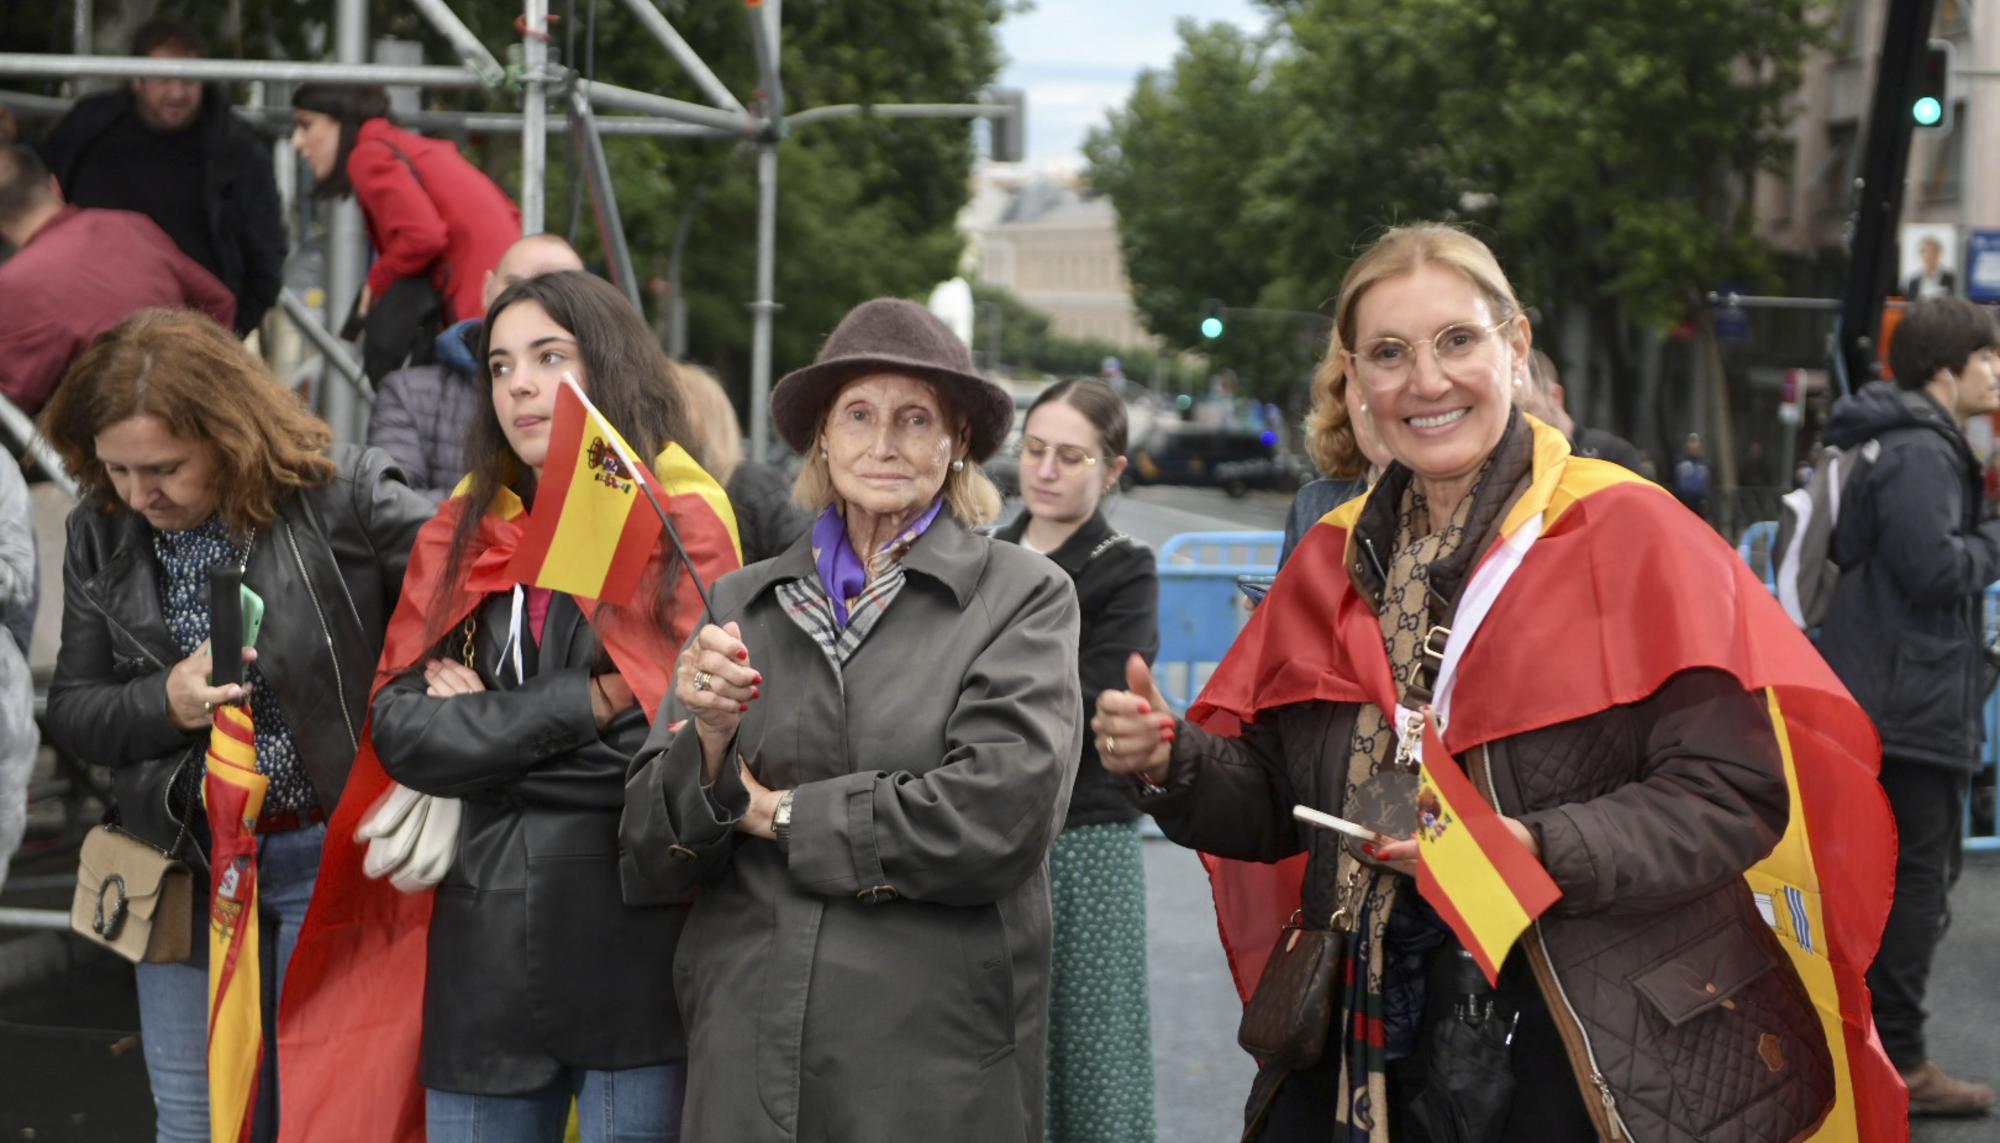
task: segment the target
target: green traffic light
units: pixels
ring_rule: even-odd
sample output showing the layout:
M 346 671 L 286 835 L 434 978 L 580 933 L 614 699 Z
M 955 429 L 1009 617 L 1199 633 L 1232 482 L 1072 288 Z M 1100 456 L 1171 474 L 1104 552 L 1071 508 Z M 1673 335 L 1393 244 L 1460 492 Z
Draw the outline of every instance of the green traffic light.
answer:
M 1927 96 L 1916 100 L 1912 108 L 1912 113 L 1915 123 L 1921 126 L 1934 126 L 1941 122 L 1943 109 L 1941 101 L 1933 97 Z
M 1223 335 L 1224 329 L 1224 323 L 1219 317 L 1211 316 L 1203 319 L 1200 326 L 1202 336 L 1209 339 L 1216 339 Z
M 1188 394 L 1178 394 L 1175 400 L 1176 407 L 1181 410 L 1186 410 L 1192 407 L 1193 402 L 1192 397 Z

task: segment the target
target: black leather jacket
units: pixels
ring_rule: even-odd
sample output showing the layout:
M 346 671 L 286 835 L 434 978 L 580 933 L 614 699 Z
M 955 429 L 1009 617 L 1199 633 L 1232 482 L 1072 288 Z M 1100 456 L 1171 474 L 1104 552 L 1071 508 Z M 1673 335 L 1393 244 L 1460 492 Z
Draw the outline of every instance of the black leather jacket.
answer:
M 386 773 L 413 790 L 463 799 L 459 852 L 436 894 L 429 933 L 420 1078 L 427 1087 L 472 1094 L 517 1094 L 546 1087 L 561 1066 L 612 1069 L 658 1064 L 685 1057 L 685 1038 L 673 991 L 671 965 L 687 909 L 679 906 L 626 906 L 621 898 L 618 830 L 627 764 L 650 732 L 643 711 L 629 707 L 600 731 L 593 718 L 590 675 L 607 670 L 593 631 L 568 595 L 553 595 L 539 644 L 525 634 L 521 680 L 504 650 L 510 625 L 511 596 L 490 596 L 474 614 L 473 663 L 487 690 L 443 699 L 427 697 L 421 666 L 384 687 L 374 701 L 372 739 Z M 466 640 L 454 635 L 443 649 L 457 659 Z
M 245 569 L 245 583 L 265 601 L 265 614 L 257 644 L 259 674 L 275 689 L 319 802 L 330 814 L 340 798 L 358 743 L 373 671 L 416 533 L 435 507 L 404 484 L 399 469 L 380 451 L 342 447 L 334 451 L 337 471 L 331 482 L 288 498 L 272 525 L 257 531 Z M 111 767 L 123 827 L 165 849 L 177 842 L 187 822 L 183 859 L 202 865 L 208 830 L 198 806 L 167 805 L 172 776 L 181 764 L 200 766 L 207 733 L 181 731 L 168 718 L 165 681 L 169 668 L 182 657 L 164 621 L 150 526 L 129 508 L 105 513 L 89 502 L 74 509 L 68 519 L 61 646 L 49 695 L 47 725 L 50 741 L 82 760 Z

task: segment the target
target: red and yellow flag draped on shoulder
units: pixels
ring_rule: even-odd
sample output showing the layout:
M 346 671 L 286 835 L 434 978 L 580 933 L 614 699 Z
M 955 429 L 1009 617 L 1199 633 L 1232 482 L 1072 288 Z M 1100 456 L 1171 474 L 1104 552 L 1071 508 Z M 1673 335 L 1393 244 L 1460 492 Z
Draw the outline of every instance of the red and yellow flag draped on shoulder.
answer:
M 1655 486 L 1605 462 L 1572 457 L 1562 435 L 1534 422 L 1535 446 L 1531 485 L 1501 525 L 1503 538 L 1528 525 L 1541 531 L 1461 658 L 1444 745 L 1453 753 L 1647 698 L 1677 672 L 1704 667 L 1724 671 L 1766 700 L 1792 796 L 1788 829 L 1774 851 L 1746 875 L 1821 1014 L 1839 1082 L 1836 1102 L 1814 1139 L 1879 1142 L 1907 1138 L 1906 1092 L 1875 1037 L 1864 974 L 1875 953 L 1892 896 L 1895 828 L 1877 780 L 1880 746 L 1872 725 L 1807 640 L 1722 539 Z M 1393 704 L 1396 699 L 1377 617 L 1349 580 L 1346 547 L 1363 503 L 1355 500 L 1330 513 L 1309 531 L 1188 715 L 1212 732 L 1233 735 L 1267 709 L 1307 700 Z M 1210 871 L 1223 943 L 1240 992 L 1248 996 L 1282 922 L 1298 904 L 1303 857 L 1264 867 L 1202 855 Z
M 431 893 L 406 894 L 362 874 L 365 846 L 353 840 L 361 820 L 390 787 L 366 728 L 339 806 L 331 816 L 314 896 L 289 968 L 278 1021 L 282 1143 L 422 1143 L 425 1110 L 417 1068 Z M 454 528 L 469 505 L 463 483 L 415 540 L 396 610 L 390 620 L 370 696 L 429 653 L 440 633 L 453 631 L 487 596 L 516 586 L 516 555 L 532 542 L 536 525 L 517 496 L 503 489 L 479 521 L 471 564 L 445 607 L 436 603 Z M 672 631 L 661 631 L 642 602 L 609 609 L 581 596 L 576 600 L 650 721 L 667 692 L 679 647 L 702 620 L 703 604 L 685 571 L 676 571 Z M 671 444 L 652 465 L 668 510 L 697 573 L 708 584 L 742 564 L 736 523 L 723 490 L 680 446 Z M 672 548 L 662 540 L 654 546 L 637 584 L 637 600 L 650 600 Z

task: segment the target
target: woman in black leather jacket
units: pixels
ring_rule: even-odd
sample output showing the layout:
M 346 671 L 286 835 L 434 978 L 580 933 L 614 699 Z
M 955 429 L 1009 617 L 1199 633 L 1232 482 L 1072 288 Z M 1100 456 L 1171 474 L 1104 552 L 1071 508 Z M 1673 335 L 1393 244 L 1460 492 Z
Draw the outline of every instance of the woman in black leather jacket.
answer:
M 621 897 L 618 833 L 626 764 L 648 735 L 648 719 L 627 679 L 645 668 L 626 638 L 598 625 L 612 608 L 480 570 L 510 563 L 495 552 L 515 534 L 503 520 L 533 499 L 549 446 L 557 390 L 568 373 L 643 458 L 655 458 L 688 434 L 683 405 L 658 344 L 620 293 L 587 273 L 565 272 L 523 280 L 498 297 L 486 318 L 484 355 L 493 412 L 477 420 L 467 446 L 469 485 L 445 507 L 455 520 L 430 622 L 444 628 L 429 658 L 385 686 L 374 701 L 373 744 L 387 774 L 414 791 L 462 800 L 458 854 L 437 891 L 429 929 L 421 1071 L 431 1143 L 559 1141 L 574 1097 L 585 1141 L 678 1139 L 686 1048 L 670 966 L 687 909 L 673 904 L 626 905 Z M 646 628 L 661 671 L 702 613 L 662 536 L 654 560 L 667 569 L 613 617 Z M 705 581 L 734 566 L 735 559 L 708 559 L 691 540 L 691 553 Z M 436 619 L 462 613 L 468 593 L 485 593 L 462 623 Z
M 78 759 L 111 767 L 122 827 L 201 870 L 191 963 L 137 966 L 143 1040 L 161 1141 L 207 1141 L 206 1040 L 207 827 L 199 794 L 212 705 L 248 699 L 255 720 L 257 768 L 270 781 L 258 830 L 260 901 L 279 950 L 273 978 L 280 984 L 315 884 L 326 815 L 338 803 L 364 720 L 371 672 L 400 589 L 412 538 L 434 511 L 378 450 L 333 449 L 329 428 L 273 382 L 263 363 L 220 327 L 189 311 L 149 310 L 99 337 L 71 368 L 42 417 L 41 429 L 80 485 L 81 501 L 68 520 L 62 640 L 48 704 L 48 737 Z M 244 584 L 264 600 L 264 619 L 243 687 L 209 687 L 207 570 L 223 560 L 244 567 Z M 274 1110 L 275 1054 L 267 1052 L 261 1120 Z M 265 1027 L 273 1027 L 278 988 L 265 987 Z

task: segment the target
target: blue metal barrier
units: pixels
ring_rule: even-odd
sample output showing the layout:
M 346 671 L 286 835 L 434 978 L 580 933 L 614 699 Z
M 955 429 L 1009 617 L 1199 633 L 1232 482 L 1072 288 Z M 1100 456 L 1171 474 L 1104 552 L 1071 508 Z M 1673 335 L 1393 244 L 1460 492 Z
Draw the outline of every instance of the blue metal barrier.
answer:
M 1737 545 L 1738 553 L 1763 580 L 1767 588 L 1775 592 L 1775 568 L 1769 554 L 1777 533 L 1776 521 L 1761 521 L 1750 525 L 1742 534 Z M 1990 770 L 2000 765 L 2000 690 L 1986 700 L 1983 712 L 1985 737 L 1982 767 Z M 1974 834 L 1971 801 L 1969 797 L 1965 808 L 1964 847 L 1967 851 L 2000 852 L 2000 833 Z M 1984 626 L 1988 643 L 2000 636 L 2000 583 L 1988 588 L 1985 593 Z
M 1202 532 L 1174 535 L 1159 550 L 1157 560 L 1160 583 L 1160 648 L 1154 678 L 1176 712 L 1183 712 L 1231 645 L 1249 614 L 1250 606 L 1235 585 L 1239 575 L 1268 575 L 1274 572 L 1283 538 L 1282 532 Z

